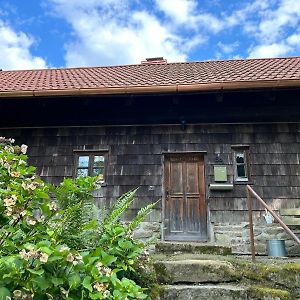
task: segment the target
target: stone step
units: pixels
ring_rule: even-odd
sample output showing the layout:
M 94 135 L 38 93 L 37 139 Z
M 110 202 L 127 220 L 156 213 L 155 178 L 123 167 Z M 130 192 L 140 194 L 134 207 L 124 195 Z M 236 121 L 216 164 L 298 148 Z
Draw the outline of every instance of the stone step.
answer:
M 165 261 L 157 261 L 153 264 L 156 272 L 158 281 L 162 283 L 172 284 L 177 283 L 218 283 L 234 281 L 238 279 L 236 271 L 234 267 L 230 262 L 224 261 L 209 260 L 205 260 L 185 259 L 187 260 Z
M 157 242 L 155 248 L 156 252 L 168 253 L 172 254 L 177 253 L 188 253 L 203 254 L 224 255 L 231 255 L 232 251 L 230 247 L 223 246 L 213 245 L 206 243 L 184 242 Z
M 229 285 L 221 284 L 223 285 L 214 285 L 210 284 L 208 285 L 175 285 L 165 286 L 164 292 L 161 298 L 163 300 L 242 300 L 249 299 L 247 295 L 247 288 L 241 286 Z

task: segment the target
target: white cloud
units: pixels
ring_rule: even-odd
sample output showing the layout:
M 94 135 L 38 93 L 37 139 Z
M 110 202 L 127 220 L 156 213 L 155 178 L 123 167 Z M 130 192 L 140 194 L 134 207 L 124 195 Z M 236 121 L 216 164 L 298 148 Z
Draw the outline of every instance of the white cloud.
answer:
M 0 57 L 2 58 L 0 62 L 0 68 L 7 70 L 18 69 L 29 69 L 44 68 L 46 67 L 46 63 L 44 59 L 37 56 L 33 56 L 30 52 L 30 48 L 34 42 L 32 38 L 22 32 L 16 32 L 2 21 L 0 19 Z
M 256 0 L 240 10 L 234 12 L 231 17 L 233 21 L 232 22 L 240 23 L 244 31 L 252 41 L 251 45 L 248 49 L 249 57 L 253 58 L 254 57 L 276 57 L 289 55 L 294 53 L 299 45 L 298 35 L 293 32 L 294 28 L 298 28 L 300 24 L 300 1 L 288 0 Z
M 287 43 L 292 46 L 295 47 L 299 47 L 300 45 L 300 32 L 296 33 L 295 33 L 288 37 L 287 39 Z
M 80 1 L 56 0 L 51 1 L 55 4 L 56 12 L 70 23 L 73 29 L 74 40 L 66 44 L 66 53 L 65 57 L 67 66 L 112 65 L 128 63 L 139 63 L 147 57 L 163 56 L 170 61 L 185 61 L 187 57 L 187 50 L 201 40 L 189 39 L 176 35 L 168 25 L 159 20 L 154 14 L 151 14 L 145 10 L 134 10 L 129 7 L 128 1 L 107 0 L 103 1 L 89 0 L 88 3 Z
M 284 43 L 275 43 L 271 44 L 259 45 L 249 49 L 249 57 L 252 58 L 259 58 L 274 57 L 278 57 L 287 55 L 291 50 L 290 46 Z
M 227 20 L 223 20 L 214 15 L 210 13 L 201 11 L 201 9 L 197 7 L 197 1 L 193 0 L 155 0 L 155 2 L 159 10 L 160 10 L 168 17 L 169 17 L 173 27 L 174 26 L 182 25 L 188 28 L 192 29 L 197 32 L 202 32 L 204 31 L 216 33 L 226 28 L 230 25 Z
M 223 43 L 219 41 L 217 44 L 218 48 L 219 47 L 221 52 L 225 54 L 229 54 L 235 51 L 236 49 L 239 45 L 239 43 L 238 42 L 230 43 Z
M 196 10 L 197 3 L 193 0 L 155 0 L 157 7 L 162 11 L 176 23 L 182 24 L 184 23 L 191 22 L 191 18 Z
M 217 17 L 209 13 L 201 13 L 203 14 L 198 14 L 196 18 L 195 19 L 195 23 L 200 30 L 204 30 L 203 29 L 210 32 L 217 33 L 226 28 L 231 27 L 229 26 L 230 24 L 225 20 L 221 20 Z
M 281 38 L 284 33 L 285 35 L 285 30 L 289 27 L 296 27 L 300 19 L 300 1 L 288 0 L 281 0 L 278 5 L 277 9 L 271 8 L 267 9 L 264 14 L 262 19 L 258 27 L 258 34 L 261 39 L 267 40 L 271 42 L 275 41 Z
M 243 56 L 258 57 L 270 57 L 288 55 L 295 52 L 299 44 L 299 34 L 290 30 L 300 25 L 300 0 L 262 0 L 246 1 L 233 4 L 223 11 L 205 10 L 201 1 L 191 0 L 151 0 L 152 7 L 146 6 L 144 2 L 139 0 L 48 0 L 53 6 L 57 15 L 63 18 L 72 26 L 72 40 L 68 41 L 65 46 L 66 51 L 65 58 L 67 66 L 98 65 L 112 65 L 128 63 L 138 63 L 148 57 L 162 56 L 171 61 L 185 61 L 191 51 L 201 51 L 201 45 L 216 37 L 220 42 L 215 45 L 215 53 L 218 58 Z M 230 41 L 235 34 L 238 39 L 230 44 L 223 42 L 222 38 L 230 34 Z M 237 49 L 246 41 L 248 46 L 244 46 L 244 53 L 237 53 Z

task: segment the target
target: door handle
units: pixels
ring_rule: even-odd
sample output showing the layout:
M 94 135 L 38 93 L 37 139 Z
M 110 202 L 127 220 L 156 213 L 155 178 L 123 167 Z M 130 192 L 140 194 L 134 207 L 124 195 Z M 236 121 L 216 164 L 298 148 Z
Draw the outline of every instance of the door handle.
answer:
M 169 196 L 169 190 L 166 190 L 165 193 L 166 199 L 168 202 L 169 198 L 168 200 Z

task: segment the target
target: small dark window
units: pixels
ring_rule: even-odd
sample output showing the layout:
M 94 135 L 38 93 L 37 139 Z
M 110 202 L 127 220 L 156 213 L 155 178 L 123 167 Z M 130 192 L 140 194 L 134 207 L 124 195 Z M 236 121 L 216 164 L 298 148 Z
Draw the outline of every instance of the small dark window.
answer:
M 86 176 L 97 176 L 99 177 L 99 181 L 103 183 L 105 180 L 105 166 L 106 162 L 107 154 L 106 152 L 86 152 L 82 151 L 84 152 L 76 152 L 75 155 L 75 167 L 76 165 L 75 173 L 75 177 Z
M 233 158 L 234 174 L 236 183 L 237 182 L 248 182 L 249 180 L 250 175 L 249 158 L 249 148 L 243 147 L 236 147 L 238 148 L 233 148 L 233 153 L 234 153 Z

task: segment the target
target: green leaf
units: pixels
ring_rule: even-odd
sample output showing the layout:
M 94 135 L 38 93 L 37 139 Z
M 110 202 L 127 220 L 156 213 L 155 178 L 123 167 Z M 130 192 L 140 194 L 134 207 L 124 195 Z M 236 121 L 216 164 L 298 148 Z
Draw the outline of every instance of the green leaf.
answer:
M 55 256 L 51 256 L 48 258 L 48 262 L 52 262 L 64 259 L 65 258 L 61 256 L 57 256 L 53 255 Z
M 38 249 L 45 253 L 49 255 L 50 255 L 54 252 L 48 247 L 45 246 L 41 247 Z
M 53 277 L 52 276 L 51 281 L 54 285 L 55 286 L 62 285 L 64 281 L 62 278 Z
M 72 275 L 68 277 L 70 289 L 75 289 L 79 286 L 81 282 L 81 278 L 80 278 L 79 274 L 76 273 L 72 274 Z
M 101 251 L 101 257 L 102 255 L 101 261 L 104 265 L 108 266 L 117 260 L 117 257 L 112 255 L 110 255 L 106 253 L 103 251 Z
M 47 247 L 50 247 L 51 246 L 51 242 L 47 240 L 44 240 L 40 242 L 36 245 L 39 247 L 45 247 L 43 246 Z
M 90 293 L 89 296 L 89 298 L 94 300 L 95 298 L 95 300 L 98 299 L 103 299 L 102 296 L 103 298 L 103 294 L 100 292 L 93 292 L 95 293 Z
M 99 260 L 99 257 L 90 257 L 88 260 L 88 264 L 93 264 L 95 261 Z
M 5 287 L 0 287 L 0 300 L 6 300 L 8 296 L 9 298 L 11 295 L 10 291 Z
M 98 223 L 96 219 L 95 219 L 91 220 L 91 221 L 87 223 L 82 226 L 82 230 L 84 230 L 95 229 L 98 225 Z
M 26 269 L 31 273 L 37 275 L 42 275 L 44 273 L 44 269 L 37 269 L 39 270 L 31 269 Z
M 50 284 L 44 277 L 40 276 L 41 277 L 36 277 L 32 279 L 32 282 L 35 282 L 39 288 L 39 289 L 43 291 L 48 289 L 50 286 Z
M 86 276 L 83 281 L 82 284 L 82 286 L 91 292 L 93 291 L 93 289 L 91 285 L 91 276 Z
M 53 236 L 55 232 L 52 230 L 47 230 L 47 234 L 51 237 Z
M 131 248 L 132 248 L 133 244 L 131 241 L 125 240 L 124 241 L 120 240 L 118 243 L 119 247 L 123 249 L 127 250 Z

